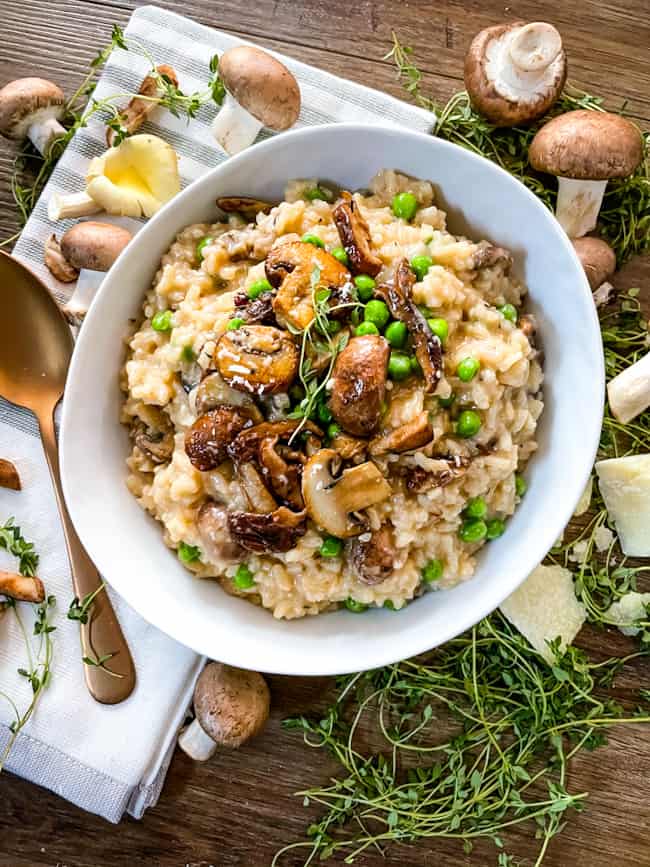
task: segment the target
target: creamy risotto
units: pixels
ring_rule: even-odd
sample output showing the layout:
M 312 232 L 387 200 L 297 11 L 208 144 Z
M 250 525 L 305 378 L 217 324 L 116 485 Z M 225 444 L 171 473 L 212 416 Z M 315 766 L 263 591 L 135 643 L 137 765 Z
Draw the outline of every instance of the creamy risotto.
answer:
M 542 409 L 542 374 L 533 318 L 521 312 L 526 289 L 511 271 L 511 255 L 499 246 L 450 235 L 431 184 L 385 170 L 360 194 L 329 190 L 314 180 L 290 182 L 283 203 L 273 205 L 248 199 L 219 200 L 224 221 L 186 227 L 165 254 L 128 349 L 122 384 L 126 395 L 121 418 L 132 436 L 128 486 L 143 508 L 160 522 L 165 542 L 198 578 L 218 580 L 226 591 L 268 608 L 277 618 L 295 618 L 344 605 L 359 613 L 371 605 L 397 609 L 427 590 L 450 587 L 473 576 L 478 549 L 501 535 L 526 487 L 520 472 L 536 447 L 535 428 Z

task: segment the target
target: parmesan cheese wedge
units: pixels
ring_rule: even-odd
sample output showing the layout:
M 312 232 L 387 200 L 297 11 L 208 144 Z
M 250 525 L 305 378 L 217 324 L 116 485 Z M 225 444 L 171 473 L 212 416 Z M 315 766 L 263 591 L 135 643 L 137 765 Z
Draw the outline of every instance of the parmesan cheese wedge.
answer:
M 646 620 L 648 619 L 645 606 L 650 603 L 650 593 L 640 593 L 631 591 L 624 595 L 616 602 L 612 603 L 606 614 L 607 619 L 617 626 L 617 627 L 623 634 L 633 636 L 639 632 L 639 628 L 632 625 L 635 621 Z
M 607 387 L 609 404 L 613 415 L 623 423 L 627 423 L 650 406 L 650 351 L 645 356 L 622 372 L 609 382 Z
M 600 461 L 596 465 L 600 490 L 610 517 L 614 521 L 623 552 L 628 556 L 650 557 L 650 453 Z
M 519 588 L 501 604 L 501 611 L 548 663 L 553 663 L 554 659 L 547 642 L 559 638 L 562 651 L 573 641 L 586 619 L 586 609 L 575 597 L 572 572 L 560 566 L 550 566 L 540 565 L 533 571 Z

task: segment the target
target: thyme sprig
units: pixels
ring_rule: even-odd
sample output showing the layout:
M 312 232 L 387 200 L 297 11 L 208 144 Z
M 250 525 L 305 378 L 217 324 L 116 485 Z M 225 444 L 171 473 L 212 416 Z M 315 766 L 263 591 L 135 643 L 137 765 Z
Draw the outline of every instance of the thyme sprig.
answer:
M 95 590 L 81 598 L 75 596 L 69 606 L 67 616 L 68 620 L 75 620 L 84 625 L 92 621 L 94 604 L 99 594 L 105 591 L 106 583 L 102 582 Z M 112 677 L 121 678 L 124 676 L 107 668 L 106 663 L 116 655 L 113 651 L 102 655 L 97 654 L 91 644 L 91 633 L 89 628 L 87 635 L 88 652 L 82 655 L 82 662 L 88 666 L 100 668 Z
M 22 575 L 29 577 L 33 577 L 36 573 L 39 561 L 39 557 L 35 550 L 34 544 L 26 540 L 21 533 L 20 527 L 15 525 L 14 518 L 10 517 L 0 529 L 0 547 L 19 559 L 19 570 Z
M 386 57 L 395 63 L 399 77 L 412 99 L 418 104 L 436 113 L 438 118 L 436 135 L 470 150 L 493 161 L 522 181 L 549 209 L 554 209 L 557 196 L 557 181 L 551 176 L 535 172 L 528 163 L 528 149 L 533 137 L 542 124 L 556 115 L 577 109 L 604 111 L 603 99 L 583 92 L 569 85 L 548 114 L 539 122 L 528 127 L 497 128 L 472 109 L 467 91 L 454 94 L 444 106 L 423 94 L 421 73 L 413 61 L 413 52 L 393 35 L 393 47 Z M 650 133 L 643 133 L 645 148 L 645 159 L 633 175 L 628 178 L 609 180 L 598 221 L 599 232 L 615 251 L 619 265 L 633 256 L 650 250 Z M 625 112 L 625 104 L 619 111 Z

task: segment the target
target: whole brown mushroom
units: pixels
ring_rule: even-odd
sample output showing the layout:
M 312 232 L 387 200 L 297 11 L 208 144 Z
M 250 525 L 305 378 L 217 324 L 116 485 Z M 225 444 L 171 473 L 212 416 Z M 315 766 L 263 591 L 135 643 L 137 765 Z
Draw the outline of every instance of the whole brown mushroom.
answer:
M 178 745 L 188 756 L 198 761 L 206 761 L 212 756 L 219 746 L 237 748 L 263 730 L 269 715 L 270 705 L 270 693 L 265 680 L 259 673 L 229 666 L 218 662 L 210 662 L 203 670 L 197 681 L 194 693 L 195 720 L 180 735 Z
M 59 123 L 65 112 L 65 98 L 62 90 L 51 81 L 37 77 L 26 77 L 9 82 L 0 91 L 0 133 L 7 138 L 21 140 L 27 137 L 42 155 L 46 155 L 54 139 L 65 134 L 67 130 Z
M 543 116 L 560 96 L 567 74 L 566 57 L 559 32 L 551 24 L 544 22 L 520 22 L 491 26 L 479 32 L 472 42 L 465 58 L 464 76 L 466 88 L 473 107 L 493 124 L 500 127 L 529 124 Z
M 591 236 L 573 239 L 573 245 L 587 277 L 590 287 L 594 291 L 613 276 L 616 266 L 616 259 L 614 251 L 604 240 Z
M 226 89 L 226 96 L 212 127 L 213 135 L 228 154 L 235 154 L 251 145 L 264 125 L 276 131 L 286 130 L 296 122 L 300 111 L 301 101 L 300 89 L 294 76 L 282 63 L 263 50 L 252 46 L 240 45 L 226 51 L 220 59 L 218 68 L 220 77 Z

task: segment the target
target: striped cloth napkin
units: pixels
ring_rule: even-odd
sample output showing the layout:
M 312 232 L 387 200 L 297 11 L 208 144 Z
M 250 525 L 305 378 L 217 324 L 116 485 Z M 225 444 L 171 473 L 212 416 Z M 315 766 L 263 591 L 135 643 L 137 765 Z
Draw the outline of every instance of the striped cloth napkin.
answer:
M 0 489 L 0 524 L 12 514 L 41 555 L 40 575 L 50 593 L 58 597 L 52 681 L 28 726 L 20 733 L 6 763 L 6 769 L 50 789 L 83 808 L 116 823 L 126 811 L 137 818 L 157 800 L 202 660 L 145 622 L 115 594 L 110 594 L 131 648 L 139 676 L 134 694 L 123 704 L 111 708 L 96 704 L 85 691 L 76 624 L 64 618 L 72 595 L 68 565 L 51 487 L 34 417 L 0 399 L 0 456 L 16 462 L 25 486 L 21 494 Z M 434 115 L 385 95 L 277 54 L 296 76 L 302 91 L 302 109 L 298 126 L 347 121 L 390 124 L 429 133 L 434 123 Z M 174 66 L 185 93 L 205 89 L 209 57 L 243 41 L 155 7 L 146 5 L 134 12 L 125 31 L 128 38 L 137 41 L 157 62 Z M 82 191 L 88 162 L 105 151 L 105 128 L 95 119 L 70 142 L 16 245 L 14 255 L 38 274 L 60 302 L 70 296 L 70 287 L 57 282 L 43 264 L 43 244 L 52 233 L 62 234 L 73 222 L 51 223 L 47 216 L 47 202 L 53 193 Z M 157 109 L 142 129 L 165 138 L 178 152 L 184 187 L 227 157 L 214 142 L 209 128 L 217 107 L 206 104 L 190 122 Z M 0 625 L 0 690 L 9 694 L 23 708 L 30 702 L 29 687 L 15 670 L 24 664 L 25 649 L 11 611 Z M 139 52 L 118 50 L 110 56 L 94 94 L 98 100 L 138 88 L 149 67 Z M 0 755 L 9 740 L 10 712 L 0 701 Z M 15 568 L 15 562 L 0 555 L 0 568 Z

